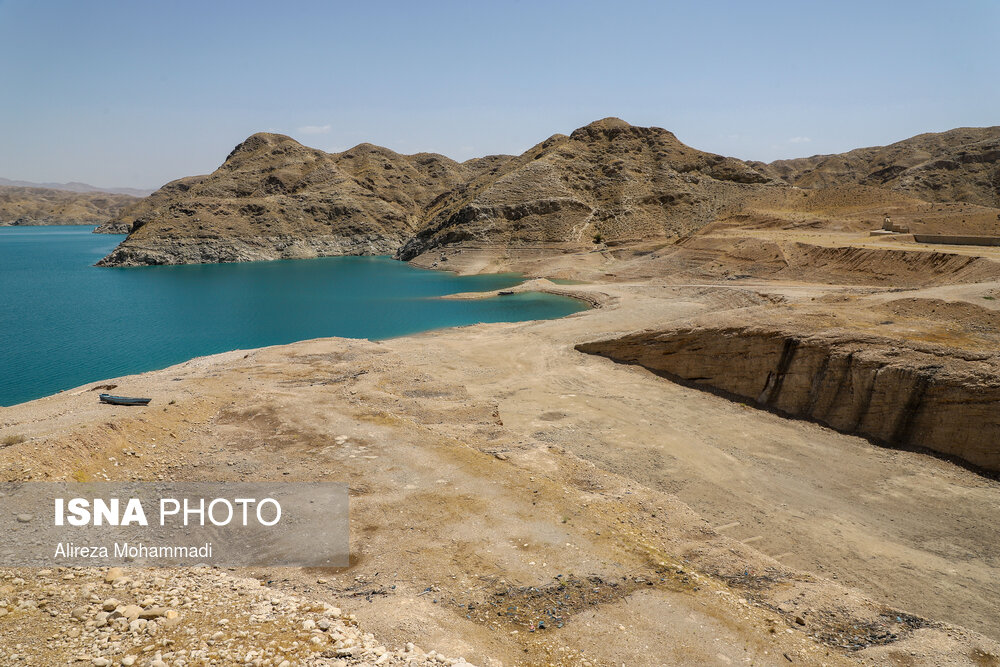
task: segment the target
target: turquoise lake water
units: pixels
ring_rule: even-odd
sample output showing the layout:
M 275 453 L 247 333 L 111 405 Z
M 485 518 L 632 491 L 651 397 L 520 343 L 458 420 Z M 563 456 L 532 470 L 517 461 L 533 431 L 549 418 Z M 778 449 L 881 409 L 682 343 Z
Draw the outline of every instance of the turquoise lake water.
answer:
M 460 292 L 498 290 L 521 282 L 516 273 L 460 277 L 449 273 L 419 269 L 385 257 L 347 257 L 234 264 L 124 268 L 100 268 L 92 266 L 125 237 L 93 234 L 91 227 L 60 226 L 56 227 L 0 227 L 0 405 L 12 405 L 97 380 L 161 368 L 203 355 L 329 336 L 381 339 L 437 328 L 476 323 L 556 318 L 585 309 L 580 301 L 544 294 L 522 294 L 479 300 L 443 300 L 434 297 Z

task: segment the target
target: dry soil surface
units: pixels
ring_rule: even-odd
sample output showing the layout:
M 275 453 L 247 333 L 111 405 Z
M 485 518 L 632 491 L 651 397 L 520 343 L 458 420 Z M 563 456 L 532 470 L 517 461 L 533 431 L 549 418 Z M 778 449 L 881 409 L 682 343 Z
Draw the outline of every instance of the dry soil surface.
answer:
M 379 342 L 326 339 L 197 359 L 162 371 L 107 381 L 0 411 L 0 435 L 12 443 L 0 450 L 4 479 L 339 480 L 351 484 L 352 566 L 344 570 L 248 569 L 232 576 L 257 578 L 270 590 L 342 609 L 388 653 L 410 642 L 482 665 L 552 664 L 571 665 L 753 664 L 1000 665 L 1000 542 L 995 520 L 1000 504 L 1000 483 L 928 454 L 882 448 L 806 421 L 790 420 L 573 349 L 585 342 L 711 315 L 848 300 L 869 308 L 919 309 L 917 298 L 984 303 L 998 284 L 925 286 L 901 295 L 890 287 L 724 278 L 679 271 L 657 279 L 630 280 L 640 261 L 660 261 L 648 253 L 609 250 L 550 258 L 545 273 L 594 282 L 553 288 L 578 294 L 601 307 L 556 321 L 470 326 Z M 25 618 L 58 635 L 71 621 L 18 605 L 18 586 L 0 587 L 0 645 L 25 644 Z M 94 386 L 114 384 L 116 393 L 154 397 L 146 409 L 98 405 Z M 447 260 L 464 271 L 515 265 L 509 256 L 464 252 Z M 173 636 L 171 664 L 192 664 L 203 631 Z M 521 255 L 517 267 L 539 267 L 538 259 Z M 5 583 L 25 574 L 6 571 Z M 361 656 L 336 658 L 363 665 Z M 51 659 L 70 660 L 70 648 Z

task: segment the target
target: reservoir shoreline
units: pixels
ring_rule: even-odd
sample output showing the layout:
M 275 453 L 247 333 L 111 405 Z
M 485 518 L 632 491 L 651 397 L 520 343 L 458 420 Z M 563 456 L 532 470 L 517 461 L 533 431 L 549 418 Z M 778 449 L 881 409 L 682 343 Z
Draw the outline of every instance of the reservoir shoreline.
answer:
M 0 229 L 0 286 L 7 295 L 7 306 L 0 314 L 0 364 L 6 371 L 0 379 L 0 404 L 12 404 L 37 398 L 99 378 L 161 368 L 192 358 L 236 348 L 252 348 L 331 335 L 377 339 L 475 322 L 557 317 L 579 311 L 585 305 L 556 295 L 533 296 L 526 294 L 473 302 L 442 300 L 437 297 L 468 290 L 494 290 L 518 285 L 522 277 L 512 273 L 468 277 L 415 268 L 387 257 L 347 257 L 253 263 L 104 269 L 91 266 L 118 238 L 90 234 L 88 228 L 62 227 Z

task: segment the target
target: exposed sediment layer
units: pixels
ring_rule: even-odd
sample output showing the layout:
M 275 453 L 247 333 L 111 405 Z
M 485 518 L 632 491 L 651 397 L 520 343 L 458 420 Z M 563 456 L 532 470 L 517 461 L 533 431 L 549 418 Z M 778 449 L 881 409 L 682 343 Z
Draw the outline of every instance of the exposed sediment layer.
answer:
M 98 266 L 134 266 L 241 262 L 348 255 L 390 255 L 395 249 L 393 242 L 376 234 L 361 234 L 351 237 L 330 235 L 304 238 L 292 236 L 274 236 L 268 237 L 156 240 L 148 243 L 136 242 L 120 245 L 110 254 L 98 262 Z
M 747 277 L 831 284 L 883 286 L 897 288 L 914 288 L 935 285 L 981 282 L 1000 279 L 1000 263 L 986 257 L 920 249 L 872 248 L 844 245 L 837 246 L 747 237 L 695 235 L 659 250 L 651 261 L 637 267 L 652 275 L 683 272 L 704 278 Z
M 990 471 L 1000 472 L 1000 417 L 995 408 L 1000 398 L 1000 363 L 995 355 L 928 346 L 921 347 L 883 338 L 827 334 L 799 335 L 778 329 L 745 327 L 695 328 L 634 334 L 622 338 L 578 345 L 577 349 L 625 363 L 636 364 L 696 386 L 710 388 L 792 416 L 813 419 L 842 432 L 860 435 L 884 444 L 910 448 L 923 448 L 958 458 Z

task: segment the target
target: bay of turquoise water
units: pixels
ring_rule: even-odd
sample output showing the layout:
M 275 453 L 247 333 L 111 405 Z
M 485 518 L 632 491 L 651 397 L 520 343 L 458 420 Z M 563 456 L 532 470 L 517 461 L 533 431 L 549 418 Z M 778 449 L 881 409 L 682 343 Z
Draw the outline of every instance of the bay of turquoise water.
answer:
M 517 273 L 460 277 L 449 273 L 418 269 L 386 257 L 346 257 L 233 264 L 121 268 L 101 268 L 92 266 L 125 237 L 93 234 L 90 226 L 55 226 L 51 227 L 0 227 L 0 405 L 11 405 L 98 380 L 161 368 L 199 356 L 328 336 L 380 339 L 444 327 L 477 323 L 557 318 L 582 310 L 585 306 L 577 300 L 542 294 L 522 294 L 478 300 L 448 300 L 434 298 L 459 292 L 499 290 L 521 282 Z

